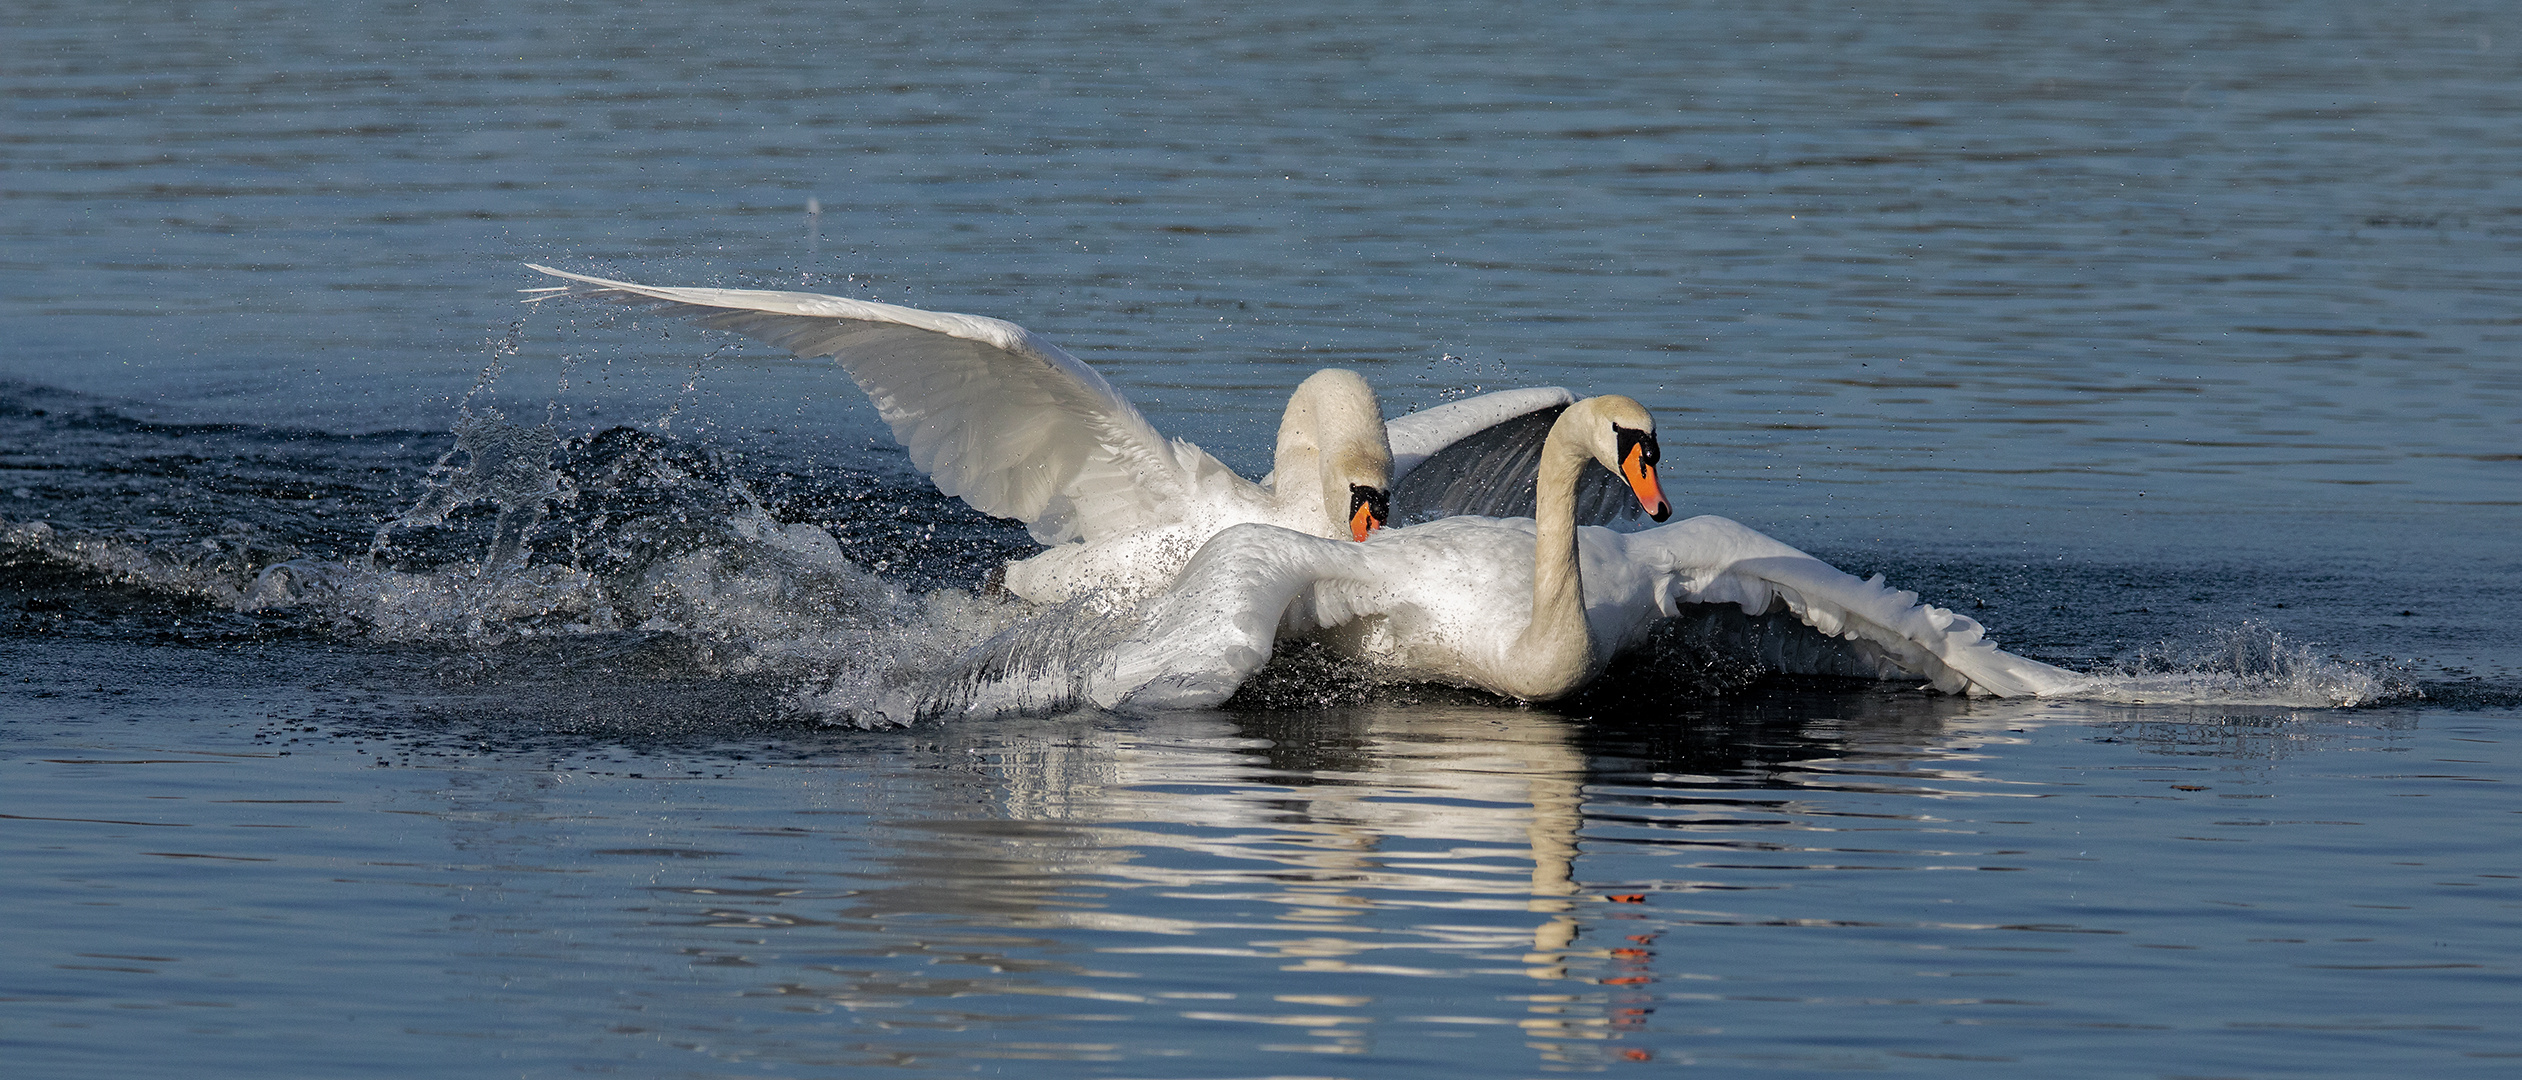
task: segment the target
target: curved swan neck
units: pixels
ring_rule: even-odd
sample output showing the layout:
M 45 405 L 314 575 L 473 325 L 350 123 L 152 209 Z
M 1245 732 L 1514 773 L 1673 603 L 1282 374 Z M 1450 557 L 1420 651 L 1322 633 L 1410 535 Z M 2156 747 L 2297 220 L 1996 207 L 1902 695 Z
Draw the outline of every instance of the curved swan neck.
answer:
M 1291 395 L 1284 413 L 1275 450 L 1271 489 L 1279 508 L 1308 522 L 1303 531 L 1329 536 L 1346 535 L 1353 485 L 1384 491 L 1390 486 L 1391 456 L 1378 400 L 1370 385 L 1353 371 L 1325 368 L 1304 380 Z M 1320 523 L 1309 521 L 1316 505 L 1322 509 Z
M 1315 398 L 1310 380 L 1291 393 L 1283 412 L 1273 452 L 1273 475 L 1282 485 L 1291 477 L 1311 478 L 1315 470 L 1318 453 L 1315 432 Z
M 1592 664 L 1590 631 L 1586 621 L 1574 518 L 1577 480 L 1585 463 L 1594 457 L 1581 434 L 1585 424 L 1597 422 L 1583 401 L 1568 409 L 1553 426 L 1542 447 L 1537 478 L 1532 609 L 1530 622 L 1518 638 L 1512 662 L 1516 696 L 1539 699 L 1560 696 L 1580 683 Z

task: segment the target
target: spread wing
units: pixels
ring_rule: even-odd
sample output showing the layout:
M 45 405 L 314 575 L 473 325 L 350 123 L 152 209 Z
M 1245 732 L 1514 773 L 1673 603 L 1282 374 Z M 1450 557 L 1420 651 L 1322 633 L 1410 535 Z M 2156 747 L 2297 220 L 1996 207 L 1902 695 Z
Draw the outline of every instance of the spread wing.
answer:
M 1453 402 L 1388 422 L 1395 476 L 1390 512 L 1391 523 L 1402 525 L 1450 516 L 1533 517 L 1540 450 L 1554 422 L 1576 398 L 1564 388 L 1551 387 L 1505 391 Z M 1591 462 L 1579 473 L 1576 522 L 1581 525 L 1621 525 L 1643 520 L 1644 514 L 1627 485 L 1616 474 Z
M 645 305 L 786 349 L 801 358 L 833 357 L 869 397 L 913 461 L 942 490 L 989 514 L 1026 522 L 1034 538 L 1046 544 L 1126 534 L 1180 519 L 1201 478 L 1225 468 L 1194 445 L 1166 440 L 1094 369 L 1021 327 L 1005 321 L 811 293 L 732 289 L 652 287 L 529 265 L 531 269 L 576 283 L 567 292 Z
M 1703 516 L 1617 537 L 1628 561 L 1667 576 L 1657 590 L 1657 603 L 1671 616 L 1679 603 L 1734 604 L 1750 616 L 1783 610 L 1821 633 L 1871 647 L 1906 674 L 1926 679 L 1945 692 L 2016 696 L 2051 696 L 2070 693 L 2091 680 L 2076 673 L 1998 649 L 1975 619 L 1920 602 L 1917 593 L 1889 588 L 1880 575 L 1862 580 L 1801 551 L 1729 519 Z
M 1844 639 L 1879 677 L 1924 679 L 1945 692 L 2013 696 L 2053 696 L 2080 693 L 2090 678 L 1999 649 L 1974 619 L 1918 602 L 1918 595 L 1847 574 L 1795 548 L 1725 518 L 1702 516 L 1635 533 L 1587 532 L 1583 536 L 1589 602 L 1620 610 L 1587 613 L 1601 648 L 1610 653 L 1636 643 L 1657 618 L 1680 615 L 1684 604 L 1734 604 L 1750 615 L 1786 612 L 1823 635 Z M 1260 524 L 1242 524 L 1220 532 L 1196 554 L 1171 587 L 1136 612 L 1141 622 L 1085 680 L 1086 697 L 1109 709 L 1214 708 L 1271 659 L 1279 633 L 1340 625 L 1422 603 L 1424 589 L 1459 589 L 1459 575 L 1445 568 L 1442 539 L 1402 545 L 1405 530 L 1362 545 L 1324 539 Z M 1594 595 L 1597 577 L 1618 597 Z M 1801 673 L 1843 673 L 1826 666 Z M 1623 592 L 1624 577 L 1639 588 Z

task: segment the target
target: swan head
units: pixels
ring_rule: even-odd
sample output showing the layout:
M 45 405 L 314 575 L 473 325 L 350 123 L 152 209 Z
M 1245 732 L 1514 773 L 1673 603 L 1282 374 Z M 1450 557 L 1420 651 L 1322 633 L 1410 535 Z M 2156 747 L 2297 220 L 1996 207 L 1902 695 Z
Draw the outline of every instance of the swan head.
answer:
M 1622 477 L 1653 521 L 1667 521 L 1672 510 L 1661 491 L 1655 468 L 1661 456 L 1652 416 L 1634 399 L 1619 395 L 1606 395 L 1585 400 L 1570 408 L 1562 422 L 1569 417 L 1578 417 L 1577 433 L 1584 441 L 1582 445 L 1605 467 Z
M 1303 483 L 1310 473 L 1325 515 L 1323 535 L 1337 535 L 1343 529 L 1358 541 L 1386 523 L 1392 466 L 1391 454 L 1379 403 L 1370 385 L 1355 372 L 1326 368 L 1307 378 L 1291 395 L 1279 432 L 1273 484 L 1292 497 L 1305 497 L 1285 486 Z
M 1387 489 L 1362 483 L 1352 483 L 1348 485 L 1349 505 L 1347 523 L 1353 540 L 1362 542 L 1372 533 L 1386 524 L 1389 519 L 1389 493 Z

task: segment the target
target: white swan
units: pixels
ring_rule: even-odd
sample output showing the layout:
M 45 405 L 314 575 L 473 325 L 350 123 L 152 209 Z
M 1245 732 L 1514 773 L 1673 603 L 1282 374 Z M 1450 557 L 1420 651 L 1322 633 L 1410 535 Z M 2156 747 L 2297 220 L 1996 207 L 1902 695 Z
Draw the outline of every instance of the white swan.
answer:
M 1006 566 L 1005 586 L 1024 598 L 1048 603 L 1099 592 L 1119 603 L 1162 589 L 1208 538 L 1233 525 L 1258 522 L 1315 537 L 1361 539 L 1385 522 L 1397 447 L 1402 473 L 1432 461 L 1427 475 L 1441 480 L 1494 474 L 1491 457 L 1520 447 L 1511 427 L 1450 458 L 1447 448 L 1503 423 L 1565 406 L 1573 397 L 1559 388 L 1502 392 L 1433 409 L 1394 422 L 1389 440 L 1372 387 L 1354 373 L 1328 368 L 1306 379 L 1288 400 L 1275 448 L 1273 472 L 1256 485 L 1191 443 L 1162 436 L 1092 368 L 1020 326 L 999 320 L 802 292 L 646 286 L 526 264 L 535 270 L 591 288 L 552 290 L 534 300 L 574 293 L 647 304 L 787 349 L 801 357 L 834 357 L 869 397 L 917 466 L 944 492 L 994 516 L 1020 520 L 1049 550 Z M 1491 512 L 1512 493 L 1456 492 L 1439 483 L 1418 501 L 1438 511 Z
M 1539 462 L 1537 519 L 1457 517 L 1386 531 L 1361 544 L 1331 545 L 1283 530 L 1254 526 L 1224 530 L 1193 559 L 1172 588 L 1141 609 L 1144 622 L 1087 684 L 1087 697 L 1107 708 L 1187 708 L 1219 705 L 1268 660 L 1279 637 L 1313 634 L 1344 654 L 1374 662 L 1398 678 L 1446 682 L 1537 702 L 1564 696 L 1596 677 L 1615 654 L 1642 641 L 1657 619 L 1679 614 L 1682 603 L 1733 603 L 1754 616 L 1782 608 L 1823 633 L 1846 638 L 1882 675 L 1920 678 L 1948 692 L 2012 695 L 2059 693 L 2084 681 L 2074 673 L 1997 650 L 1974 621 L 1830 567 L 1805 553 L 1723 518 L 1699 517 L 1636 533 L 1577 527 L 1573 518 L 1575 477 L 1588 459 L 1622 470 L 1641 502 L 1663 518 L 1652 421 L 1630 398 L 1602 397 L 1579 402 L 1557 418 Z

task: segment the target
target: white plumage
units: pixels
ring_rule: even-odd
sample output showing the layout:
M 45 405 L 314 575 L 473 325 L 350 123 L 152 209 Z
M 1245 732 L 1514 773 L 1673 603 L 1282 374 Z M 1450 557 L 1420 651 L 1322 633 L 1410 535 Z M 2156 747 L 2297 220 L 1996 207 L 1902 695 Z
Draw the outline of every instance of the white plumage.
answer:
M 1386 531 L 1361 544 L 1333 544 L 1262 525 L 1223 530 L 1190 562 L 1172 588 L 1141 609 L 1142 624 L 1090 681 L 1088 696 L 1106 708 L 1187 708 L 1219 705 L 1269 660 L 1280 638 L 1312 637 L 1395 678 L 1453 683 L 1535 701 L 1572 693 L 1684 604 L 1734 604 L 1753 616 L 1784 610 L 1823 634 L 1844 638 L 1878 675 L 1914 677 L 1949 692 L 2009 696 L 2062 694 L 2087 681 L 2077 674 L 1996 649 L 1976 621 L 1838 570 L 1807 554 L 1725 518 L 1703 516 L 1634 533 L 1573 524 L 1571 486 L 1579 455 L 1605 459 L 1591 405 L 1620 399 L 1590 399 L 1568 410 L 1554 429 L 1541 469 L 1539 520 L 1457 517 Z M 1660 501 L 1650 475 L 1638 495 Z
M 805 292 L 648 286 L 527 265 L 578 285 L 569 292 L 661 307 L 705 326 L 743 334 L 808 358 L 832 356 L 870 399 L 916 465 L 943 491 L 990 515 L 1019 520 L 1049 551 L 1008 565 L 1005 585 L 1020 596 L 1049 603 L 1098 592 L 1118 603 L 1161 589 L 1211 535 L 1236 524 L 1263 523 L 1318 537 L 1354 537 L 1354 488 L 1372 489 L 1378 514 L 1394 473 L 1385 425 L 1371 387 L 1352 373 L 1329 368 L 1308 378 L 1290 397 L 1278 438 L 1272 474 L 1258 484 L 1241 477 L 1191 442 L 1165 438 L 1093 368 L 1024 328 L 1001 320 Z M 1408 469 L 1501 421 L 1567 404 L 1573 396 L 1553 388 L 1491 395 L 1403 418 L 1390 429 L 1410 450 Z

